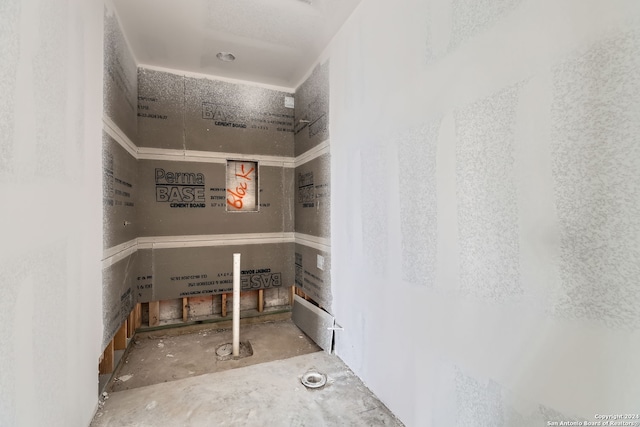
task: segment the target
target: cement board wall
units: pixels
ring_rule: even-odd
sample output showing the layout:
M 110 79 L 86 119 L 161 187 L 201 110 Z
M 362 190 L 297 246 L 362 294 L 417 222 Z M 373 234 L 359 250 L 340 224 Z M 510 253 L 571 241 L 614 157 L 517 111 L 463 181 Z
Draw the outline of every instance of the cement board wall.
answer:
M 107 249 L 120 244 L 130 241 L 138 236 L 138 226 L 136 216 L 138 163 L 136 159 L 111 137 L 103 131 L 103 208 L 104 228 L 103 249 Z
M 141 68 L 137 71 L 140 90 L 138 100 L 138 116 L 140 145 L 147 147 L 256 155 L 267 155 L 293 157 L 294 152 L 293 108 L 288 106 L 293 100 L 293 94 L 249 85 L 232 83 L 206 78 L 198 78 Z
M 293 170 L 289 168 L 266 166 L 258 166 L 259 191 L 257 212 L 228 212 L 228 196 L 225 179 L 226 163 L 216 163 L 140 160 L 138 164 L 139 168 L 139 195 L 137 211 L 139 236 L 204 235 L 218 234 L 286 232 L 293 232 L 293 217 L 291 200 L 293 196 Z

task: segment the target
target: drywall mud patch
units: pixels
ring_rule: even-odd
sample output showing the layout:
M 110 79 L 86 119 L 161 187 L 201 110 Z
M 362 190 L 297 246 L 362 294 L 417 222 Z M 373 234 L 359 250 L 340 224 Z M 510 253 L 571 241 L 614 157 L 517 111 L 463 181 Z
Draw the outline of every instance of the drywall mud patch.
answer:
M 554 313 L 563 317 L 596 320 L 610 327 L 640 329 L 640 312 L 637 308 L 640 303 L 640 265 L 638 261 L 640 252 L 640 143 L 638 144 L 640 100 L 637 95 L 640 91 L 640 32 L 635 31 L 609 37 L 574 53 L 553 69 L 552 136 L 552 171 L 555 182 L 555 196 L 561 232 L 560 269 L 563 296 L 554 304 Z
M 546 425 L 559 425 L 560 422 L 585 422 L 584 418 L 570 416 L 540 404 L 523 399 L 504 386 L 490 379 L 481 379 L 473 377 L 456 366 L 452 367 L 445 365 L 447 369 L 452 371 L 455 390 L 455 415 L 456 419 L 455 426 L 484 427 L 504 426 L 535 427 Z M 548 424 L 554 422 L 558 424 Z
M 398 144 L 398 163 L 400 167 L 399 178 L 400 214 L 400 222 L 402 237 L 402 270 L 403 280 L 416 284 L 432 286 L 435 279 L 435 269 L 437 246 L 437 218 L 436 153 L 440 121 L 427 124 L 421 128 L 402 136 Z
M 329 60 L 323 64 L 316 66 L 310 76 L 300 86 L 296 91 L 295 110 L 295 156 L 300 155 L 329 138 Z
M 65 111 L 67 107 L 67 87 L 68 83 L 66 53 L 59 49 L 67 43 L 67 16 L 56 12 L 59 6 L 52 2 L 45 2 L 38 5 L 38 31 L 41 42 L 37 45 L 33 59 L 33 79 L 32 83 L 35 102 L 34 106 L 46 106 L 46 111 L 57 112 Z M 57 176 L 65 167 L 65 145 L 57 142 L 66 139 L 66 123 L 60 119 L 59 114 L 41 114 L 37 111 L 33 111 L 33 123 L 36 134 L 35 171 L 39 176 Z
M 501 427 L 506 426 L 504 418 L 504 410 L 501 386 L 493 381 L 481 382 L 463 373 L 456 368 L 455 377 L 456 405 L 458 413 L 455 426 L 493 427 Z
M 490 0 L 454 0 L 452 4 L 452 31 L 449 46 L 449 52 L 453 51 L 461 44 L 488 29 L 520 6 L 524 0 L 504 0 L 500 1 Z
M 20 38 L 18 26 L 20 22 L 20 6 L 17 0 L 0 1 L 0 46 L 2 46 L 2 61 L 0 61 L 0 97 L 3 101 L 0 110 L 2 117 L 0 121 L 0 181 L 4 181 L 4 175 L 10 170 L 13 154 L 15 103 L 15 97 L 16 79 L 18 67 Z
M 138 85 L 137 108 L 138 145 L 144 147 L 152 147 L 168 149 L 185 149 L 184 130 L 184 95 L 185 87 L 184 76 L 171 73 L 156 71 L 143 68 L 139 68 L 137 73 Z
M 134 142 L 137 138 L 137 98 L 138 94 L 137 83 L 137 66 L 133 57 L 129 50 L 123 34 L 115 14 L 105 8 L 104 28 L 104 113 Z M 48 69 L 49 74 L 52 69 Z
M 65 313 L 66 294 L 64 290 L 65 270 L 66 263 L 64 257 L 66 247 L 59 246 L 36 248 L 28 253 L 15 257 L 4 257 L 0 263 L 0 338 L 13 345 L 0 346 L 0 360 L 18 369 L 0 369 L 0 425 L 19 425 L 15 420 L 20 418 L 16 411 L 18 401 L 25 398 L 23 389 L 19 389 L 27 378 L 21 378 L 21 374 L 28 372 L 35 377 L 37 372 L 47 376 L 38 366 L 37 360 L 44 364 L 53 359 L 47 359 L 44 354 L 36 354 L 35 337 L 39 332 L 30 328 L 38 320 L 47 323 L 52 321 L 47 315 L 58 318 L 60 313 Z M 54 345 L 50 348 L 57 352 L 50 357 L 60 357 L 59 346 Z M 46 343 L 52 337 L 43 337 Z M 55 340 L 64 339 L 56 335 Z M 42 305 L 40 301 L 48 301 Z
M 514 85 L 455 112 L 457 141 L 456 150 L 456 172 L 461 278 L 461 292 L 466 295 L 499 302 L 521 295 L 523 291 L 520 281 L 518 219 L 516 190 L 514 179 L 514 127 L 520 85 Z
M 389 167 L 388 160 L 394 156 L 389 154 L 386 147 L 378 146 L 371 146 L 362 151 L 362 163 L 363 167 L 361 180 L 362 184 L 362 189 L 355 188 L 351 191 L 361 191 L 361 209 L 363 240 L 363 249 L 371 274 L 380 275 L 385 274 L 389 255 L 388 243 L 389 239 L 387 198 L 383 195 L 389 194 L 392 190 L 386 171 Z
M 256 154 L 287 156 L 293 156 L 293 109 L 284 104 L 294 94 L 268 89 L 207 79 L 186 77 L 185 82 L 185 122 L 186 148 L 190 150 L 223 152 L 258 155 Z

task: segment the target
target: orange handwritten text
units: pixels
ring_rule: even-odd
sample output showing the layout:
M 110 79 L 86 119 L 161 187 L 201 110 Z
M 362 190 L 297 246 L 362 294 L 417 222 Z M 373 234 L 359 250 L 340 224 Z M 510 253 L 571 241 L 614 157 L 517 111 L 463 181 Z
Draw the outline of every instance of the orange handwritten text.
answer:
M 239 210 L 243 208 L 243 199 L 246 195 L 248 186 L 246 182 L 241 182 L 234 190 L 228 189 L 227 192 L 231 195 L 227 197 L 227 204 Z M 252 181 L 249 176 L 254 170 L 253 166 L 249 171 L 245 172 L 244 164 L 241 167 L 241 174 L 234 175 L 241 178 L 243 178 L 248 181 Z

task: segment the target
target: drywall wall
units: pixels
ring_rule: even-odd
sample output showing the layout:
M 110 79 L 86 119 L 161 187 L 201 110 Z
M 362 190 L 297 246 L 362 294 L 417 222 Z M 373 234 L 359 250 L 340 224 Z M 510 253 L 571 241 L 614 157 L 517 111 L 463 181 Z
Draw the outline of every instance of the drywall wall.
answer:
M 336 333 L 336 352 L 408 426 L 542 426 L 563 421 L 596 422 L 596 414 L 638 414 L 640 397 L 640 299 L 638 254 L 640 247 L 640 74 L 640 5 L 634 1 L 532 1 L 477 2 L 462 0 L 402 1 L 364 0 L 329 48 L 331 83 L 332 279 L 333 313 L 344 330 Z
M 103 8 L 100 3 L 75 0 L 28 1 L 9 0 L 0 2 L 0 43 L 3 52 L 0 68 L 0 197 L 3 201 L 0 225 L 0 340 L 0 426 L 87 426 L 98 404 L 97 361 L 100 354 L 101 320 L 100 266 L 102 238 L 101 193 L 102 36 Z

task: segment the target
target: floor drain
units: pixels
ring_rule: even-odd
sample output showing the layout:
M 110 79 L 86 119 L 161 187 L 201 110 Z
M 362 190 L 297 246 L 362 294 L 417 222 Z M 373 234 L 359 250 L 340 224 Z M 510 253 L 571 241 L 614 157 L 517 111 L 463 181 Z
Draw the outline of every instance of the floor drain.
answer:
M 326 375 L 315 371 L 309 371 L 302 376 L 301 381 L 305 387 L 314 389 L 323 387 L 326 383 L 327 379 Z
M 216 350 L 216 354 L 221 357 L 228 356 L 232 354 L 233 350 L 233 345 L 231 344 L 224 344 Z
M 234 360 L 245 358 L 253 355 L 253 350 L 250 341 L 244 341 L 239 343 L 239 352 L 237 356 L 233 356 L 233 347 L 232 343 L 223 344 L 217 347 L 216 351 L 217 360 L 221 361 Z

